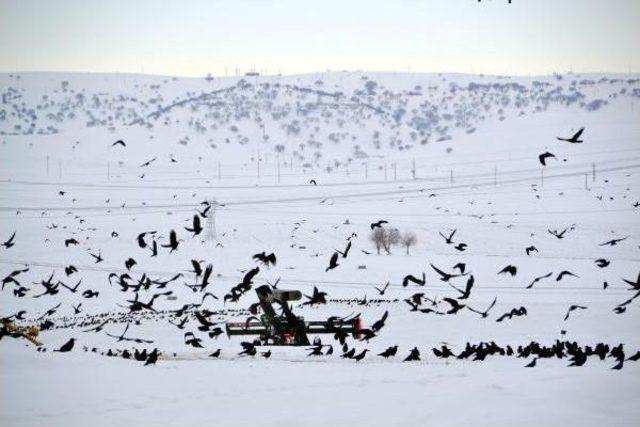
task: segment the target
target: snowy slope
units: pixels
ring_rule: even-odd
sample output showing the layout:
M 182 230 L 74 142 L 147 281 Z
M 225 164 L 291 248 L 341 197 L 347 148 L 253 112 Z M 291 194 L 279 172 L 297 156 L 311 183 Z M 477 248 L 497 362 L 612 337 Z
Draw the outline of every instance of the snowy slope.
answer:
M 217 421 L 224 425 L 426 425 L 637 425 L 640 419 L 638 362 L 626 361 L 622 370 L 611 370 L 616 360 L 591 357 L 583 367 L 568 367 L 568 359 L 539 359 L 535 368 L 524 368 L 533 358 L 490 356 L 484 361 L 437 358 L 431 350 L 445 344 L 457 354 L 469 343 L 494 341 L 502 347 L 570 340 L 582 345 L 623 344 L 628 357 L 640 350 L 638 300 L 619 314 L 612 310 L 635 294 L 622 279 L 635 281 L 640 269 L 639 175 L 640 161 L 640 80 L 634 75 L 571 75 L 528 78 L 456 75 L 333 73 L 283 77 L 200 79 L 131 75 L 32 74 L 0 75 L 3 103 L 0 109 L 0 240 L 5 241 L 16 231 L 15 247 L 0 249 L 0 275 L 28 266 L 17 278 L 26 289 L 24 298 L 13 293 L 19 286 L 9 282 L 0 293 L 0 317 L 26 310 L 21 326 L 53 321 L 53 328 L 40 332 L 47 352 L 6 337 L 0 341 L 0 424 L 5 425 L 200 425 Z M 195 284 L 191 259 L 214 265 L 210 290 L 220 300 L 206 299 L 202 307 L 214 312 L 210 321 L 243 321 L 256 298 L 252 290 L 235 304 L 221 299 L 256 264 L 251 255 L 263 251 L 277 254 L 277 266 L 262 268 L 253 286 L 274 282 L 310 295 L 314 286 L 328 293 L 326 306 L 293 305 L 296 313 L 312 320 L 359 313 L 367 327 L 389 310 L 387 324 L 371 342 L 348 340 L 349 348 L 371 350 L 361 362 L 341 358 L 337 342 L 334 354 L 310 359 L 305 348 L 273 348 L 271 359 L 238 356 L 241 338 L 209 338 L 190 314 L 183 331 L 171 311 L 203 299 L 184 284 Z M 466 305 L 481 311 L 497 300 L 486 319 L 465 308 L 453 316 L 412 311 L 404 300 L 419 292 L 438 302 L 437 311 L 448 307 L 443 298 L 458 298 L 469 276 L 442 282 L 430 263 L 448 272 L 461 261 L 476 280 Z M 166 280 L 183 273 L 163 289 L 153 287 L 138 294 L 144 302 L 160 291 L 173 294 L 156 298 L 153 311 L 126 316 L 133 292 L 122 292 L 110 274 Z M 419 241 L 407 256 L 401 246 L 379 256 L 369 238 L 370 224 L 383 218 L 402 231 L 415 231 Z M 209 240 L 186 231 L 202 201 L 216 198 L 216 239 Z M 171 229 L 182 239 L 176 252 L 160 247 L 156 258 L 135 242 L 139 232 L 154 231 L 159 245 L 166 243 Z M 162 350 L 157 366 L 100 354 L 135 347 Z M 57 294 L 35 297 L 46 289 L 39 284 L 51 275 L 71 287 L 83 279 L 75 294 L 62 287 Z M 350 236 L 354 247 L 335 270 L 325 271 L 334 250 L 343 250 Z M 403 277 L 425 272 L 426 286 L 402 286 Z M 128 320 L 133 319 L 126 336 L 154 341 L 148 344 L 117 340 Z M 497 322 L 500 315 L 524 305 L 528 315 Z M 585 126 L 581 145 L 558 141 L 555 136 L 568 137 Z M 202 338 L 204 349 L 184 345 L 187 330 Z M 461 252 L 441 238 L 456 228 L 455 242 L 468 244 Z M 78 341 L 70 353 L 51 353 L 74 336 Z M 420 349 L 422 361 L 402 364 L 412 347 Z M 399 355 L 388 360 L 375 355 L 396 344 Z M 542 167 L 537 156 L 547 150 L 555 155 Z M 515 277 L 497 273 L 508 265 L 518 266 Z M 113 318 L 100 333 L 82 331 Z M 587 306 L 563 320 L 571 305 Z M 627 237 L 616 246 L 600 246 L 608 240 Z M 383 297 L 373 288 L 391 282 Z M 611 263 L 602 269 L 594 262 L 602 257 Z M 67 277 L 64 269 L 71 264 L 79 270 Z M 547 230 L 568 231 L 560 240 Z M 553 273 L 528 289 L 533 278 Z M 100 292 L 96 299 L 82 296 L 88 290 Z M 130 257 L 137 262 L 128 272 L 124 263 Z M 555 279 L 565 269 L 577 275 Z M 100 254 L 105 260 L 96 264 L 90 254 Z M 220 360 L 207 356 L 220 347 Z M 71 237 L 80 244 L 64 246 Z M 524 253 L 532 244 L 539 252 Z M 54 314 L 44 313 L 61 302 Z M 111 145 L 121 138 L 127 146 Z

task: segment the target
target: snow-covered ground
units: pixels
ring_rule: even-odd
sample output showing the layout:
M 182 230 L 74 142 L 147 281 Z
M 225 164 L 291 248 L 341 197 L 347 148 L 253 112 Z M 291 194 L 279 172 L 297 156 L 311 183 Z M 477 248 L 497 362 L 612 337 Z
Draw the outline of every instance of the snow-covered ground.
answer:
M 0 342 L 0 426 L 161 425 L 599 425 L 636 426 L 640 423 L 640 362 L 627 359 L 620 370 L 614 357 L 589 356 L 583 367 L 568 367 L 571 358 L 538 358 L 534 368 L 525 368 L 535 357 L 489 355 L 483 360 L 437 357 L 431 349 L 446 346 L 457 355 L 470 343 L 493 342 L 503 348 L 568 341 L 587 346 L 624 344 L 625 360 L 640 351 L 640 299 L 621 305 L 639 292 L 622 280 L 636 282 L 640 271 L 640 79 L 634 75 L 571 75 L 530 78 L 427 74 L 331 73 L 284 77 L 197 79 L 128 75 L 34 74 L 0 75 L 0 241 L 7 241 L 15 230 L 14 247 L 0 247 L 0 276 L 29 267 L 0 291 L 0 317 L 27 310 L 16 324 L 48 326 L 39 333 L 46 352 L 21 339 L 3 338 Z M 327 305 L 292 305 L 295 313 L 313 321 L 359 313 L 366 328 L 389 312 L 386 324 L 369 342 L 347 338 L 347 347 L 369 351 L 360 362 L 342 357 L 342 346 L 326 334 L 322 343 L 333 344 L 334 354 L 308 357 L 308 347 L 273 347 L 269 358 L 239 355 L 243 338 L 209 337 L 189 309 L 179 318 L 175 311 L 212 293 L 197 310 L 209 310 L 211 322 L 244 321 L 257 298 L 252 290 L 235 302 L 223 301 L 224 296 L 255 266 L 261 266 L 252 286 L 279 281 L 278 288 L 327 291 Z M 388 220 L 387 227 L 415 233 L 419 242 L 407 253 L 399 245 L 379 255 L 369 237 L 371 222 Z M 134 291 L 123 292 L 112 275 L 129 274 L 132 286 L 145 276 L 157 282 L 179 277 L 160 289 L 156 283 L 138 293 L 143 303 L 160 293 L 151 310 L 127 315 Z M 480 312 L 496 302 L 485 318 L 465 307 L 455 314 L 413 312 L 405 300 L 418 292 L 438 303 L 433 306 L 424 299 L 420 308 L 448 312 L 450 297 Z M 198 237 L 187 231 L 205 200 L 215 200 L 215 238 L 207 239 L 211 209 Z M 458 262 L 476 279 L 467 300 L 459 298 L 470 275 L 444 282 L 430 264 L 450 273 Z M 162 351 L 156 365 L 105 355 L 135 348 Z M 201 293 L 186 287 L 196 283 L 191 260 L 214 266 L 209 286 Z M 349 238 L 353 247 L 337 268 L 325 272 L 333 252 L 344 249 Z M 52 282 L 80 287 L 38 297 L 52 273 Z M 252 254 L 275 252 L 278 264 L 269 268 L 253 261 Z M 138 245 L 137 235 L 152 231 L 144 239 L 158 242 L 158 255 Z M 404 276 L 425 273 L 426 285 L 402 284 Z M 570 137 L 583 126 L 582 144 L 557 141 L 556 136 Z M 181 240 L 175 252 L 163 247 L 173 229 Z M 202 339 L 202 349 L 185 344 L 185 331 Z M 496 321 L 505 313 L 525 306 L 527 315 Z M 69 353 L 52 352 L 72 338 L 77 341 Z M 421 353 L 421 361 L 402 362 L 415 346 Z M 377 354 L 397 344 L 397 356 L 386 359 Z M 117 341 L 128 322 L 127 336 L 152 342 Z M 515 276 L 497 273 L 510 264 L 518 269 Z M 546 151 L 556 155 L 541 166 L 538 156 Z M 108 320 L 102 331 L 84 332 Z M 124 262 L 131 257 L 137 262 L 128 271 Z M 455 245 L 444 242 L 453 229 Z M 375 289 L 391 283 L 383 296 Z M 625 238 L 613 247 L 602 243 Z M 219 359 L 208 355 L 221 348 Z M 184 330 L 174 326 L 186 318 Z M 64 273 L 73 264 L 78 272 Z

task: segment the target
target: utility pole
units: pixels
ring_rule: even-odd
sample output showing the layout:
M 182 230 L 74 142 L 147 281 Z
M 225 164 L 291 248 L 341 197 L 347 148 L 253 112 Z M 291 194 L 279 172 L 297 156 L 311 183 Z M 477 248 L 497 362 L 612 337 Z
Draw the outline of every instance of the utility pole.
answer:
M 596 166 L 594 161 L 592 164 L 592 182 L 595 182 L 596 176 Z
M 451 168 L 450 173 L 450 184 L 453 184 L 454 180 L 453 175 L 453 171 Z
M 416 172 L 415 157 L 412 161 L 412 174 L 414 181 L 416 178 Z

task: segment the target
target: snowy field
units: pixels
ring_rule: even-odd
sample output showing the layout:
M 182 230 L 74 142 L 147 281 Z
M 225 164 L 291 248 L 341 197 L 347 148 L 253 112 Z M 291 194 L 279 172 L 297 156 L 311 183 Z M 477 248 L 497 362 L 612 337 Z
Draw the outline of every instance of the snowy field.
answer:
M 39 325 L 42 347 L 5 335 L 0 341 L 0 426 L 148 426 L 255 425 L 622 426 L 640 426 L 640 298 L 640 172 L 640 78 L 636 75 L 569 75 L 524 78 L 437 74 L 331 73 L 295 76 L 198 79 L 132 75 L 0 74 L 0 241 L 10 243 L 0 249 L 0 314 L 21 326 Z M 244 323 L 257 299 L 254 288 L 279 281 L 277 288 L 327 292 L 326 303 L 293 303 L 294 312 L 309 321 L 359 315 L 368 330 L 388 310 L 386 322 L 369 341 L 348 336 L 344 346 L 331 335 L 321 335 L 323 356 L 308 356 L 312 347 L 258 347 L 255 356 L 239 355 L 247 338 L 212 334 L 227 321 Z M 379 254 L 370 238 L 371 224 L 384 219 L 384 228 L 414 233 L 418 242 L 408 249 L 398 244 Z M 251 290 L 236 299 L 230 292 L 256 266 Z M 155 365 L 125 357 L 136 350 L 160 354 Z M 548 347 L 561 344 L 560 355 L 526 350 L 531 342 Z M 193 271 L 193 261 L 212 270 L 207 287 Z M 263 251 L 277 255 L 277 265 L 266 266 L 251 257 Z M 350 252 L 327 271 L 332 255 L 351 243 Z M 556 139 L 571 137 L 582 127 L 581 144 Z M 353 349 L 366 357 L 358 361 L 341 355 Z M 202 223 L 201 233 L 189 232 L 195 215 Z M 399 346 L 395 357 L 378 356 L 391 346 Z M 177 234 L 177 250 L 169 249 L 171 230 Z M 73 337 L 72 351 L 54 353 Z M 415 347 L 421 360 L 403 362 Z M 432 266 L 455 276 L 445 282 Z M 465 356 L 465 347 L 481 345 L 480 350 Z M 195 313 L 215 324 L 205 328 Z M 403 280 L 409 275 L 422 279 L 424 284 Z M 542 166 L 539 155 L 553 153 Z

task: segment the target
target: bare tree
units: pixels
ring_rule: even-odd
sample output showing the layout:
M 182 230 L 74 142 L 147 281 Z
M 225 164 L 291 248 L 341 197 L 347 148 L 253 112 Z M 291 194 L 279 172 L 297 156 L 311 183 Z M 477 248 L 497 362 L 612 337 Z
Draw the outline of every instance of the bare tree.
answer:
M 398 229 L 394 228 L 395 229 L 385 229 L 384 248 L 387 254 L 391 254 L 391 246 L 396 245 L 400 242 L 401 235 Z
M 375 244 L 378 255 L 380 254 L 380 251 L 382 247 L 384 247 L 386 236 L 386 231 L 383 227 L 379 227 L 375 229 L 370 233 L 370 240 Z
M 402 245 L 406 248 L 406 254 L 409 255 L 409 251 L 410 247 L 416 245 L 417 241 L 417 237 L 416 234 L 410 231 L 406 231 L 402 236 L 401 241 Z

